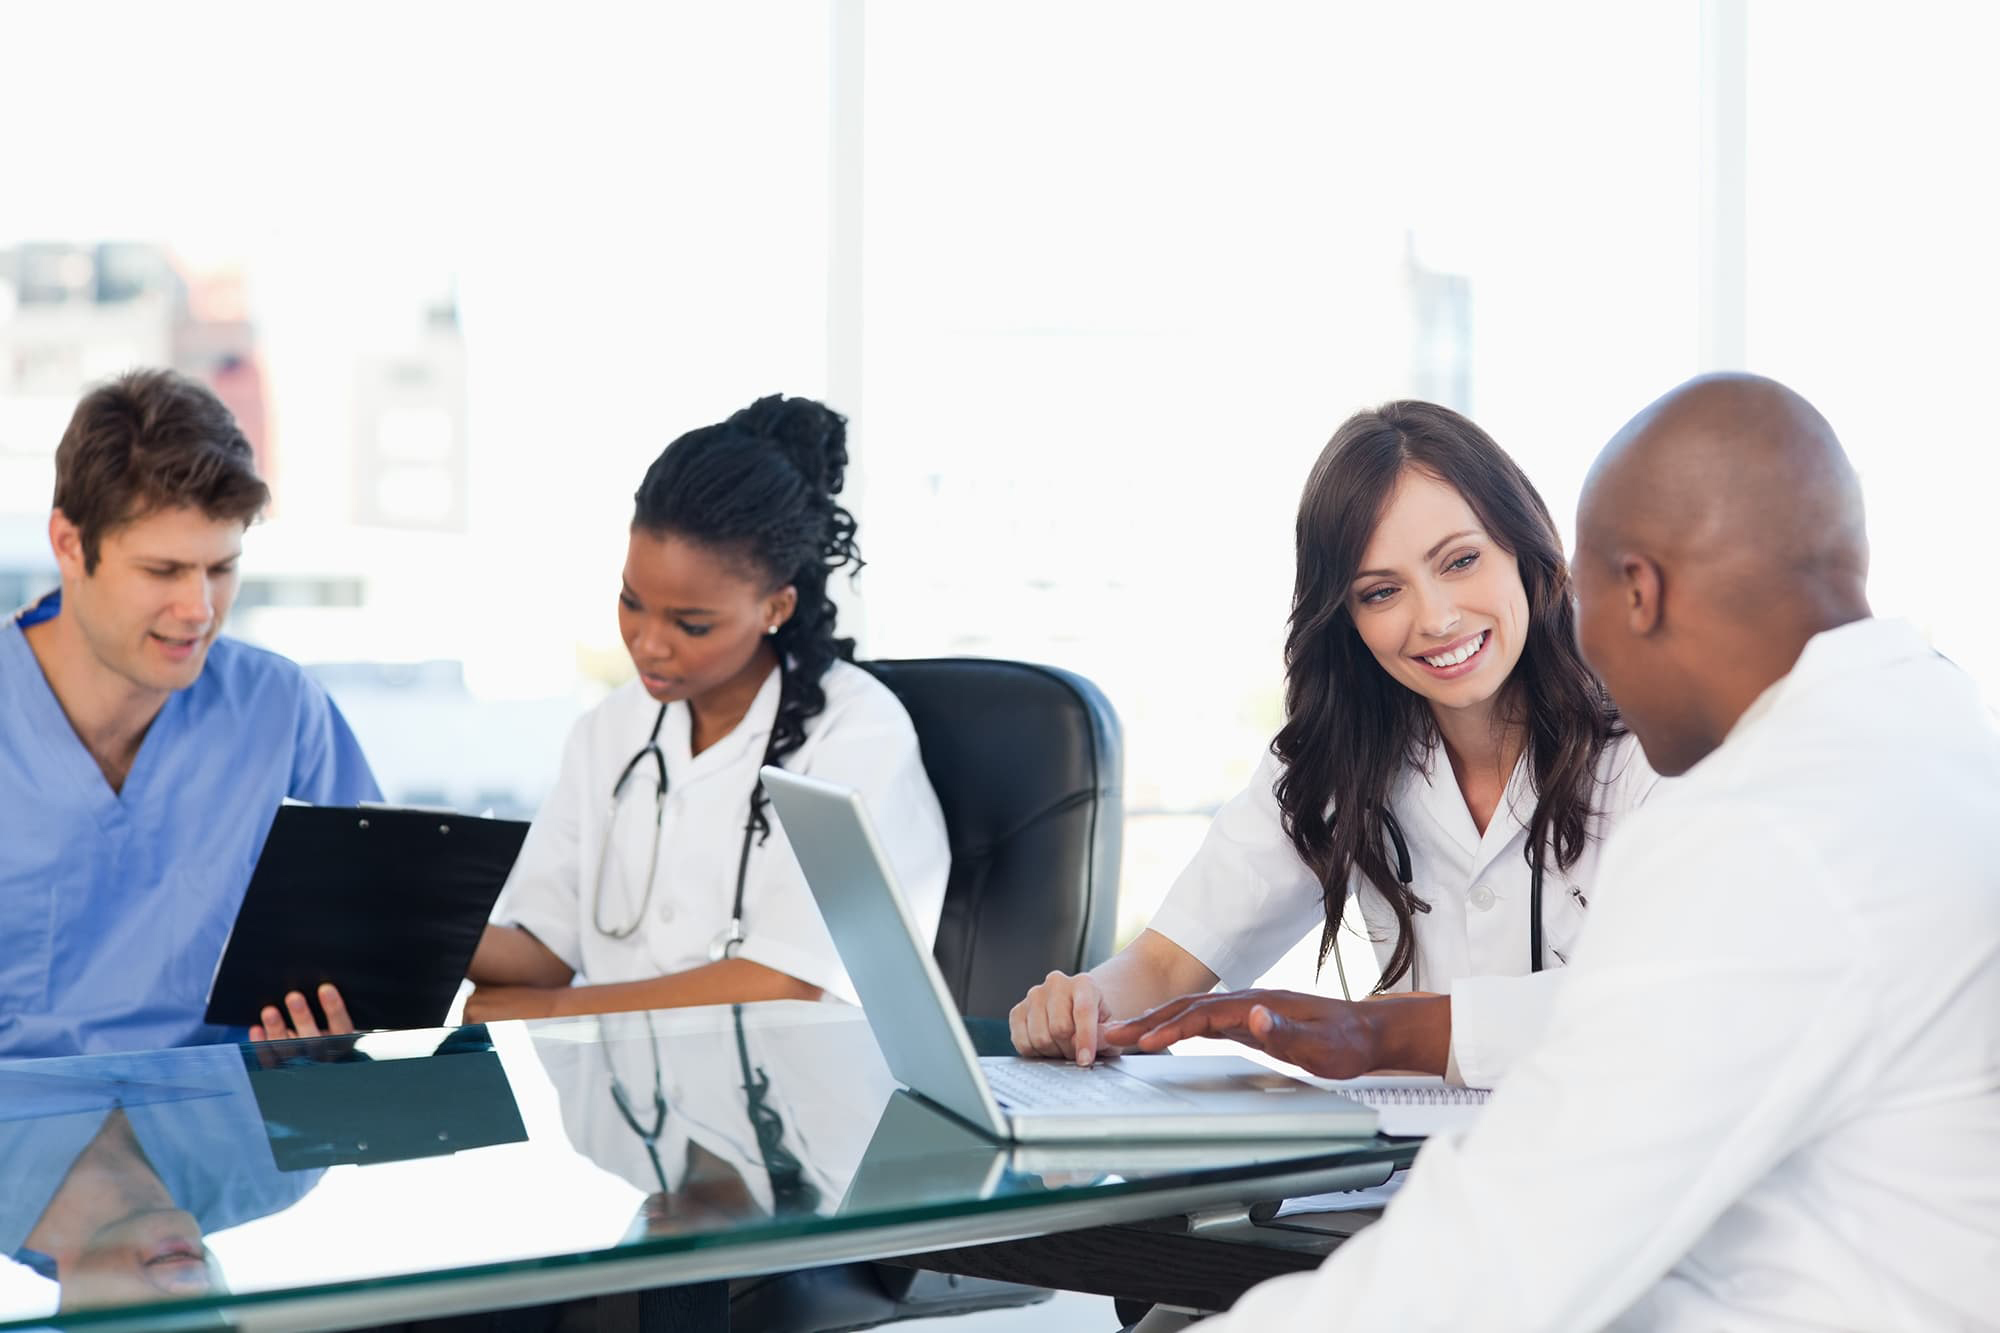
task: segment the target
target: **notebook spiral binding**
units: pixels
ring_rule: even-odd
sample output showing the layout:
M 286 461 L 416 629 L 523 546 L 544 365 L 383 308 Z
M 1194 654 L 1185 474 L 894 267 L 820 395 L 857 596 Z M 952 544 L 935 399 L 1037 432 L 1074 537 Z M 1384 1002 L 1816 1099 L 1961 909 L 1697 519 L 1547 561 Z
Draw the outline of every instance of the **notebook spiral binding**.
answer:
M 1435 1085 L 1422 1087 L 1380 1088 L 1341 1088 L 1344 1094 L 1369 1105 L 1482 1105 L 1489 1097 L 1489 1090 L 1449 1085 Z

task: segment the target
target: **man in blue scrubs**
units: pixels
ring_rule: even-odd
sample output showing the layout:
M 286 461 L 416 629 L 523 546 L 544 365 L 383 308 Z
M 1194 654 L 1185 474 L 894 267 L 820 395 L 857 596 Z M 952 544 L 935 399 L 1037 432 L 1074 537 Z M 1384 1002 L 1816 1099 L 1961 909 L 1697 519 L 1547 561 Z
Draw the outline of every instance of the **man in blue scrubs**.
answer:
M 243 534 L 269 498 L 248 443 L 223 404 L 203 386 L 166 371 L 138 371 L 93 390 L 80 402 L 58 448 L 51 536 L 62 588 L 0 626 L 0 1058 L 45 1056 L 231 1041 L 242 1032 L 203 1024 L 207 990 L 266 833 L 282 798 L 341 805 L 380 797 L 357 741 L 329 697 L 291 660 L 218 636 L 236 591 Z

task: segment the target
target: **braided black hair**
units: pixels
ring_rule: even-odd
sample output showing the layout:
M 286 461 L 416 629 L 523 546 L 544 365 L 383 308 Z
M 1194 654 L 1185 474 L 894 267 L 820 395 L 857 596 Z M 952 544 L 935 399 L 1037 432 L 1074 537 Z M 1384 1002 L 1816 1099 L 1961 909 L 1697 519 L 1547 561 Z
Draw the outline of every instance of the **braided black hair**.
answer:
M 854 640 L 835 636 L 837 609 L 828 594 L 829 578 L 841 567 L 855 573 L 862 567 L 853 515 L 837 502 L 847 462 L 845 417 L 814 400 L 770 394 L 719 423 L 690 431 L 672 442 L 648 470 L 635 496 L 634 528 L 653 534 L 680 536 L 742 564 L 774 588 L 790 584 L 797 592 L 797 607 L 773 637 L 782 672 L 779 703 L 764 762 L 778 765 L 805 742 L 805 724 L 826 708 L 822 677 L 835 660 L 853 660 Z M 752 823 L 762 835 L 769 835 L 761 786 L 753 799 Z

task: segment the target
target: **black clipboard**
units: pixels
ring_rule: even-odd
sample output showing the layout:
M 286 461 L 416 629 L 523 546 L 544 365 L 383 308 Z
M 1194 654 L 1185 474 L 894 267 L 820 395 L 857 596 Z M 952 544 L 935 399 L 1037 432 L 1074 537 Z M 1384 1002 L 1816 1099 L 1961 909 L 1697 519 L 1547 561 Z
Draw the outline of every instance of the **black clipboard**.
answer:
M 529 828 L 522 822 L 407 809 L 285 805 L 276 814 L 212 982 L 204 1021 L 227 1027 L 259 1023 L 262 1009 L 297 989 L 310 997 L 322 981 L 337 984 L 357 1028 L 421 1028 L 441 1025 Z

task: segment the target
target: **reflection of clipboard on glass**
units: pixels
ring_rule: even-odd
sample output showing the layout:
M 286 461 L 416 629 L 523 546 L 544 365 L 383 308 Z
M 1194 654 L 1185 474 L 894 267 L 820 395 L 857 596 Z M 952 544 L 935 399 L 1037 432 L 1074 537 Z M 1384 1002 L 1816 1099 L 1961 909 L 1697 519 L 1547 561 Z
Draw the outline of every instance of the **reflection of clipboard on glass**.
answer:
M 278 809 L 212 983 L 205 1021 L 240 1028 L 260 1021 L 260 1011 L 296 989 L 310 996 L 324 980 L 338 985 L 357 1028 L 421 1028 L 442 1023 L 528 829 L 526 823 L 417 810 L 286 805 Z
M 441 1156 L 469 1149 L 524 1141 L 528 1136 L 507 1076 L 482 1024 L 453 1031 L 429 1054 L 398 1058 L 373 1058 L 359 1047 L 379 1037 L 353 1036 L 285 1041 L 243 1048 L 249 1079 L 279 1169 L 290 1171 Z

